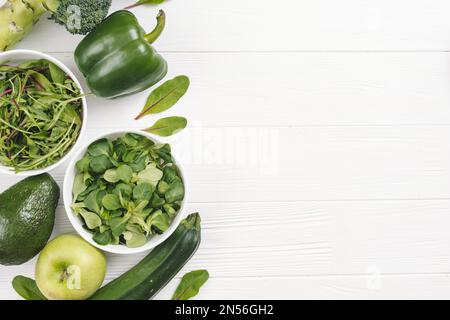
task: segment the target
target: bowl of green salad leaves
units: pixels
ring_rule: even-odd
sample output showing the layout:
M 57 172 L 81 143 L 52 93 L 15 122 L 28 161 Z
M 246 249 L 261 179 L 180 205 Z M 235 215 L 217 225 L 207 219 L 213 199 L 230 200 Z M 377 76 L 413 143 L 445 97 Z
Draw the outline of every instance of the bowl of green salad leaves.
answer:
M 78 80 L 68 67 L 53 57 L 43 53 L 31 50 L 11 50 L 0 54 L 0 173 L 22 176 L 32 176 L 47 172 L 55 168 L 71 156 L 86 128 L 87 105 L 83 90 Z
M 68 217 L 77 232 L 91 244 L 105 251 L 120 254 L 132 254 L 150 250 L 164 241 L 173 233 L 181 221 L 183 209 L 187 199 L 186 180 L 181 165 L 177 162 L 169 144 L 160 142 L 147 132 L 131 130 L 127 131 L 117 131 L 98 137 L 79 150 L 70 163 L 65 176 L 63 189 L 64 203 Z

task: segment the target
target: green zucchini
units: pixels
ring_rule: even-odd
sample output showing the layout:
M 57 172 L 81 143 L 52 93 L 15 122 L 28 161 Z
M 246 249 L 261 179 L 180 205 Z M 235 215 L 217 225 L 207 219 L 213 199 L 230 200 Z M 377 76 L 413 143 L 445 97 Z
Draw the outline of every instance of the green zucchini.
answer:
M 154 297 L 161 289 L 165 287 L 191 258 L 198 248 L 201 240 L 201 220 L 199 214 L 195 213 L 187 217 L 167 240 L 157 247 L 147 256 L 133 268 L 97 291 L 89 300 L 148 300 Z

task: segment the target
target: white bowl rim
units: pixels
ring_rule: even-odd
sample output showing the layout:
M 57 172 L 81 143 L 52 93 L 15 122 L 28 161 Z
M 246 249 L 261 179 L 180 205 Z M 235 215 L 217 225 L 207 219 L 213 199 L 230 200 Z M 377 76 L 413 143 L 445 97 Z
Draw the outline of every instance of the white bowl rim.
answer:
M 0 165 L 0 173 L 6 174 L 18 177 L 26 177 L 33 176 L 48 172 L 58 167 L 73 155 L 73 154 L 78 147 L 86 130 L 87 124 L 87 100 L 85 96 L 82 96 L 82 107 L 83 117 L 80 132 L 76 141 L 69 151 L 63 157 L 53 164 L 44 168 L 33 170 L 24 171 L 16 173 L 13 168 L 7 167 L 1 164 Z M 33 50 L 23 49 L 16 49 L 3 52 L 0 52 L 0 60 L 4 60 L 6 58 L 11 58 L 11 60 L 22 60 L 33 59 L 32 56 L 37 58 L 49 60 L 62 69 L 65 73 L 71 77 L 71 78 L 79 88 L 82 95 L 84 95 L 84 90 L 76 76 L 66 65 L 56 58 L 45 53 Z M 26 56 L 31 56 L 28 58 L 15 57 L 19 55 Z
M 132 133 L 141 135 L 157 143 L 164 143 L 151 134 L 144 131 L 132 129 L 124 129 L 122 130 L 116 130 L 108 132 L 89 140 L 82 148 L 80 148 L 72 158 L 67 168 L 64 179 L 63 188 L 63 194 L 65 210 L 70 222 L 77 232 L 84 239 L 94 246 L 104 251 L 111 253 L 128 255 L 140 253 L 148 251 L 154 248 L 169 238 L 179 225 L 184 216 L 185 205 L 188 200 L 188 183 L 184 168 L 177 160 L 178 158 L 172 149 L 171 153 L 175 163 L 179 170 L 180 175 L 184 183 L 185 193 L 182 203 L 177 215 L 172 222 L 168 230 L 161 235 L 154 236 L 143 246 L 136 248 L 130 248 L 123 245 L 109 245 L 103 246 L 96 243 L 93 239 L 93 234 L 82 227 L 82 221 L 73 212 L 71 206 L 73 197 L 72 193 L 73 189 L 73 182 L 75 175 L 75 166 L 77 161 L 82 158 L 86 152 L 89 145 L 98 140 L 104 138 L 113 139 L 117 137 L 125 135 L 127 133 Z

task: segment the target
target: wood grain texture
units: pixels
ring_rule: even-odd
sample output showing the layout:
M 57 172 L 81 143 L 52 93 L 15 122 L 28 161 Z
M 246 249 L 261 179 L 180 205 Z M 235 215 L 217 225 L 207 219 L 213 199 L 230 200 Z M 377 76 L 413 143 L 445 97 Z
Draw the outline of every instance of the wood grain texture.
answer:
M 360 275 L 375 274 L 386 275 L 443 274 L 447 272 L 450 261 L 450 238 L 447 225 L 450 200 L 409 201 L 324 201 L 237 203 L 190 203 L 185 213 L 197 211 L 201 213 L 203 228 L 203 242 L 198 252 L 183 271 L 207 268 L 213 277 L 223 278 L 244 277 L 256 278 L 269 277 L 287 277 L 333 275 Z M 108 280 L 115 278 L 136 264 L 145 254 L 130 256 L 108 255 Z M 1 267 L 0 281 L 6 282 L 18 274 L 33 275 L 34 260 L 22 266 Z M 73 231 L 63 208 L 59 207 L 54 235 Z
M 230 0 L 225 2 L 206 0 L 192 0 L 188 1 L 171 1 L 156 7 L 141 7 L 133 10 L 146 30 L 153 28 L 157 11 L 161 6 L 166 10 L 168 18 L 166 31 L 155 45 L 160 51 L 226 51 L 230 52 L 243 51 L 347 51 L 352 50 L 365 51 L 369 50 L 382 51 L 400 50 L 427 51 L 433 50 L 446 51 L 450 50 L 450 23 L 448 19 L 448 1 L 444 0 L 338 0 L 287 0 L 277 3 L 267 0 Z M 81 36 L 68 40 L 64 28 L 54 26 L 53 22 L 42 20 L 33 31 L 33 35 L 27 38 L 19 47 L 30 47 L 43 51 L 53 48 L 59 51 L 73 51 Z M 112 11 L 122 8 L 135 0 L 114 0 Z M 54 36 L 48 37 L 49 29 Z
M 186 169 L 191 197 L 186 213 L 199 211 L 203 218 L 203 240 L 201 248 L 177 279 L 185 272 L 206 267 L 212 278 L 202 290 L 199 299 L 435 299 L 450 298 L 449 266 L 450 260 L 450 150 L 450 19 L 450 2 L 443 0 L 339 0 L 289 0 L 278 3 L 256 0 L 218 2 L 208 0 L 174 1 L 163 4 L 169 18 L 166 32 L 154 46 L 168 59 L 170 67 L 168 78 L 181 74 L 190 75 L 192 87 L 179 104 L 162 116 L 179 115 L 189 118 L 190 128 L 168 140 Z M 145 128 L 159 117 L 150 117 L 138 122 L 133 120 L 147 97 L 146 93 L 111 101 L 89 96 L 89 119 L 84 144 L 107 131 L 130 128 Z M 45 51 L 60 59 L 74 71 L 73 50 L 81 37 L 68 35 L 62 28 L 42 19 L 31 34 L 18 47 Z M 33 275 L 34 260 L 21 266 L 0 268 L 0 299 L 17 299 L 9 283 L 15 274 Z M 133 266 L 145 255 L 127 256 L 108 255 L 108 282 Z M 133 11 L 148 31 L 153 25 L 157 7 L 141 7 Z M 60 205 L 54 234 L 74 232 Z M 0 192 L 21 179 L 0 174 Z M 157 298 L 169 299 L 177 284 L 174 280 Z M 66 163 L 51 173 L 61 186 Z M 114 0 L 113 11 L 134 1 Z
M 421 275 L 411 276 L 407 275 L 381 276 L 366 275 L 362 276 L 324 276 L 314 277 L 236 278 L 218 278 L 212 277 L 201 290 L 199 295 L 194 300 L 220 300 L 224 299 L 234 300 L 238 299 L 257 300 L 257 299 L 266 300 L 269 295 L 274 297 L 270 300 L 293 299 L 304 299 L 308 300 L 325 299 L 423 299 L 429 300 L 450 298 L 450 277 L 446 275 Z M 178 284 L 178 277 L 156 296 L 157 301 L 170 299 Z M 10 282 L 0 282 L 0 287 L 10 290 Z M 5 299 L 20 299 L 15 293 L 11 293 Z
M 190 201 L 199 202 L 237 202 L 315 200 L 436 199 L 449 198 L 450 188 L 450 151 L 446 146 L 450 145 L 450 126 L 325 126 L 320 127 L 244 128 L 215 128 L 193 127 L 170 139 L 176 154 L 184 165 L 189 179 Z M 112 129 L 91 122 L 84 141 L 91 140 Z M 55 179 L 62 184 L 67 163 L 52 172 Z M 1 177 L 0 188 L 4 189 L 20 179 Z M 128 127 L 118 126 L 124 130 Z
M 446 224 L 450 201 L 374 201 L 368 202 L 321 202 L 238 204 L 191 204 L 188 210 L 199 210 L 204 218 L 204 240 L 200 251 L 182 272 L 200 268 L 209 268 L 212 278 L 198 298 L 213 299 L 244 299 L 273 297 L 277 299 L 306 298 L 449 298 L 450 288 L 446 271 L 450 259 L 449 240 Z M 19 267 L 3 267 L 0 276 L 1 298 L 13 298 L 10 288 L 10 281 L 15 274 L 33 275 L 34 261 Z M 109 255 L 108 260 L 108 280 L 112 279 L 133 266 L 143 255 L 124 257 Z M 71 227 L 61 207 L 59 208 L 55 233 L 72 232 Z M 160 294 L 158 298 L 169 298 L 176 285 L 176 281 Z M 285 223 L 274 223 L 277 214 L 286 219 Z
M 165 53 L 170 66 L 168 79 L 181 74 L 188 74 L 191 80 L 190 90 L 180 103 L 164 115 L 186 115 L 195 124 L 211 126 L 271 126 L 378 125 L 450 125 L 450 81 L 448 77 L 450 53 L 240 53 Z M 102 126 L 114 128 L 121 126 L 150 126 L 157 117 L 153 115 L 138 122 L 133 120 L 142 108 L 148 96 L 147 92 L 120 99 L 106 101 L 92 96 L 88 96 L 89 112 L 90 126 L 99 125 L 98 121 L 111 113 Z M 79 79 L 83 79 L 74 62 L 72 53 L 50 53 L 75 71 Z M 126 115 L 122 117 L 113 116 L 119 114 Z

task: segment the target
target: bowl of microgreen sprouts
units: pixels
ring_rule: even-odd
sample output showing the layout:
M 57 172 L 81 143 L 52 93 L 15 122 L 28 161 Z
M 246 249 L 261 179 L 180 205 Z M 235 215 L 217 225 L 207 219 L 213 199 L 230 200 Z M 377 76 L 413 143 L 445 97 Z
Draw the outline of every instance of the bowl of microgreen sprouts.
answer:
M 64 203 L 68 217 L 74 228 L 86 241 L 105 251 L 118 254 L 134 254 L 152 249 L 167 239 L 175 230 L 183 218 L 183 207 L 187 200 L 186 179 L 181 166 L 168 143 L 160 142 L 147 132 L 135 130 L 117 131 L 100 136 L 78 150 L 72 159 L 66 172 L 63 189 Z
M 83 90 L 79 82 L 71 70 L 60 61 L 51 56 L 40 52 L 29 50 L 13 50 L 0 53 L 0 172 L 12 175 L 23 176 L 31 176 L 50 171 L 58 166 L 71 156 L 86 128 L 87 105 Z

